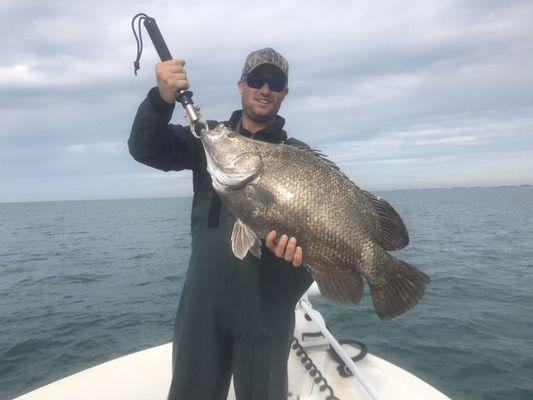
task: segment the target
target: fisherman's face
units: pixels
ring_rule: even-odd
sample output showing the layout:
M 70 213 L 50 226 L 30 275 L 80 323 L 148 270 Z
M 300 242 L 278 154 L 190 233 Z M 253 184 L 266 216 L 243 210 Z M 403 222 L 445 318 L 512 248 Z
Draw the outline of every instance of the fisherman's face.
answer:
M 281 92 L 272 91 L 266 82 L 261 88 L 255 89 L 248 86 L 245 80 L 241 80 L 237 83 L 242 97 L 242 105 L 243 113 L 251 120 L 258 123 L 265 123 L 272 119 L 277 113 L 288 91 L 287 85 Z M 280 72 L 277 68 L 270 65 L 262 65 L 254 70 L 253 73 L 267 77 L 279 76 Z

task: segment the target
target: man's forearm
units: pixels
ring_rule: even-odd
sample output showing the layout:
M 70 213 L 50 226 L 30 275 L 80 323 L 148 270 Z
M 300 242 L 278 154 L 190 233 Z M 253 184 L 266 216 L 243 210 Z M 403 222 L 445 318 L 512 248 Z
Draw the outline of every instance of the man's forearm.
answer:
M 165 102 L 160 96 L 157 88 L 152 88 L 147 97 L 140 105 L 136 115 L 128 142 L 129 151 L 133 158 L 140 162 L 158 169 L 167 171 L 172 170 L 191 169 L 194 146 L 192 145 L 190 135 L 187 128 L 177 125 L 170 125 L 174 104 Z

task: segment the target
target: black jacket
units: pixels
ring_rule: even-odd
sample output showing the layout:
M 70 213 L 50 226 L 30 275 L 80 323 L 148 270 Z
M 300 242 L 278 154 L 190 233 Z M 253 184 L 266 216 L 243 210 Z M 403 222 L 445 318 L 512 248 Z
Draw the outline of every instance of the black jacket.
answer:
M 190 169 L 193 173 L 193 188 L 194 194 L 192 216 L 192 222 L 195 223 L 194 216 L 200 216 L 209 220 L 205 225 L 217 231 L 221 208 L 220 201 L 212 187 L 211 178 L 207 170 L 206 158 L 201 141 L 192 135 L 188 126 L 169 124 L 175 105 L 164 102 L 155 86 L 149 92 L 147 97 L 141 104 L 136 115 L 128 142 L 129 150 L 134 159 L 147 165 L 164 171 Z M 276 143 L 296 144 L 300 146 L 307 146 L 302 142 L 293 138 L 288 138 L 283 128 L 285 122 L 282 117 L 277 116 L 273 123 L 254 134 L 241 127 L 241 121 L 242 111 L 238 110 L 234 112 L 225 124 L 245 135 L 254 139 Z M 208 207 L 199 199 L 210 197 Z M 209 120 L 210 127 L 214 127 L 218 122 Z M 287 270 L 295 270 L 287 262 Z M 226 237 L 220 237 L 220 241 L 227 241 Z M 304 286 L 311 280 L 309 276 Z
M 169 124 L 174 107 L 161 99 L 157 88 L 153 88 L 139 107 L 128 143 L 130 153 L 138 161 L 163 171 L 190 169 L 193 173 L 194 198 L 191 213 L 191 255 L 175 324 L 173 343 L 173 357 L 174 369 L 170 398 L 185 398 L 183 389 L 193 377 L 211 375 L 215 381 L 229 372 L 230 358 L 220 371 L 206 371 L 205 364 L 214 365 L 211 361 L 203 363 L 195 370 L 198 361 L 197 348 L 211 349 L 210 354 L 218 353 L 221 347 L 230 347 L 229 351 L 240 349 L 234 359 L 233 371 L 249 371 L 251 364 L 260 369 L 256 376 L 273 377 L 266 384 L 269 388 L 258 385 L 254 389 L 261 393 L 270 392 L 269 398 L 286 398 L 286 365 L 293 329 L 295 304 L 312 282 L 311 274 L 304 268 L 295 268 L 289 263 L 275 256 L 263 246 L 261 259 L 249 254 L 241 261 L 232 254 L 230 239 L 235 219 L 213 191 L 211 180 L 206 168 L 206 159 L 201 142 L 192 135 L 188 127 Z M 274 123 L 253 135 L 240 127 L 241 111 L 236 111 L 226 123 L 234 129 L 257 140 L 303 144 L 296 140 L 287 138 L 283 118 L 277 117 Z M 216 121 L 209 121 L 210 126 L 216 125 Z M 205 398 L 214 398 L 211 392 Z
M 131 134 L 128 142 L 130 154 L 139 162 L 164 171 L 189 169 L 193 171 L 193 187 L 194 193 L 212 191 L 211 180 L 206 168 L 206 161 L 204 151 L 200 141 L 191 134 L 189 127 L 169 124 L 175 105 L 167 103 L 160 97 L 157 88 L 152 88 L 140 106 L 134 121 Z M 234 112 L 224 124 L 246 136 L 259 140 L 275 143 L 286 143 L 307 146 L 302 142 L 293 138 L 288 139 L 287 134 L 283 129 L 285 121 L 282 117 L 277 116 L 275 122 L 253 135 L 246 130 L 240 127 L 242 111 L 238 110 Z M 208 121 L 209 127 L 214 127 L 219 122 L 213 121 Z

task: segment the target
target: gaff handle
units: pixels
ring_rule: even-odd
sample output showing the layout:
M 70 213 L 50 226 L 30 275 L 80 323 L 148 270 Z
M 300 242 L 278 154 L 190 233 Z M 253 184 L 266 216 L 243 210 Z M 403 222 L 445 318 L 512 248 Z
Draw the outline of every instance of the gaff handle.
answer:
M 146 16 L 144 20 L 144 25 L 162 62 L 163 61 L 167 61 L 172 59 L 171 54 L 165 42 L 154 18 Z M 186 112 L 191 123 L 196 123 L 200 121 L 201 117 L 198 112 L 197 108 L 192 99 L 193 92 L 181 90 L 178 94 L 176 100 L 182 105 Z
M 154 18 L 146 17 L 144 20 L 144 25 L 146 29 L 161 60 L 162 61 L 167 61 L 172 59 L 171 54 L 165 42 Z

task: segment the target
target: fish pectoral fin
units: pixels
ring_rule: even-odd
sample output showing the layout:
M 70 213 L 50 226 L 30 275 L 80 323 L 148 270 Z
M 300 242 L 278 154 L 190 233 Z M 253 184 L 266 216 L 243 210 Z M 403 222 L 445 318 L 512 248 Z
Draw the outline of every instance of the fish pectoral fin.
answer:
M 347 270 L 336 270 L 329 268 L 321 268 L 311 267 L 311 273 L 318 285 L 322 295 L 336 302 L 343 304 L 355 304 L 359 302 L 362 296 L 364 286 L 364 282 L 362 276 L 355 268 Z
M 261 242 L 255 232 L 246 225 L 239 219 L 237 219 L 234 224 L 232 233 L 231 238 L 232 249 L 235 256 L 242 260 L 246 255 L 249 251 L 255 256 L 259 258 L 261 255 Z

